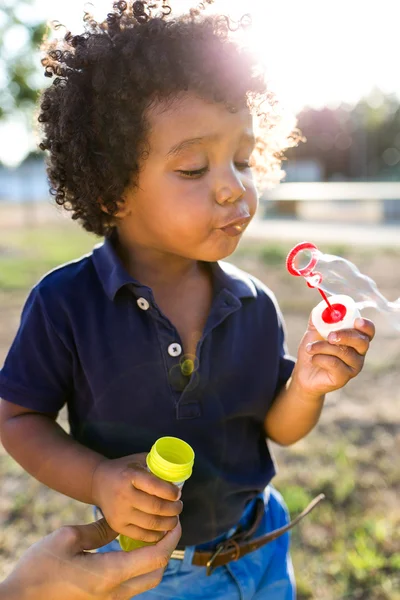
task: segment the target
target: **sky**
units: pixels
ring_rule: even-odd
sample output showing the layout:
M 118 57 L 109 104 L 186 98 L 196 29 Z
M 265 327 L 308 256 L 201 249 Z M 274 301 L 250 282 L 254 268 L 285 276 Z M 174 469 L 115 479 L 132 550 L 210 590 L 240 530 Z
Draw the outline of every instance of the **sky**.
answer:
M 252 31 L 247 40 L 263 61 L 272 88 L 290 111 L 297 112 L 305 105 L 319 108 L 325 105 L 336 106 L 343 102 L 351 104 L 368 94 L 374 87 L 380 88 L 383 93 L 395 93 L 400 97 L 400 71 L 398 65 L 398 26 L 400 15 L 400 0 L 382 0 L 371 2 L 362 0 L 247 0 L 215 0 L 213 12 L 229 13 L 235 18 L 249 11 L 253 19 Z M 59 20 L 75 33 L 82 31 L 81 19 L 85 3 L 80 0 L 34 0 L 31 12 L 23 16 L 27 19 Z M 31 137 L 8 149 L 6 158 L 1 141 L 5 136 L 21 140 L 24 126 L 15 122 L 0 131 L 0 159 L 16 162 L 32 141 Z M 91 12 L 97 17 L 104 17 L 111 7 L 112 0 L 92 0 Z M 186 0 L 171 0 L 172 6 L 184 9 L 194 3 Z

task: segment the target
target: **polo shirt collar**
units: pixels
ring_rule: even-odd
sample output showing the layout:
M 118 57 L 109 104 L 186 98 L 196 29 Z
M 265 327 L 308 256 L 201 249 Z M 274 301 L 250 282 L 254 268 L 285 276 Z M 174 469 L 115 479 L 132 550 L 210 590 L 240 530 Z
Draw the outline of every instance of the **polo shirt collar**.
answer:
M 93 251 L 93 259 L 94 265 L 105 292 L 112 302 L 120 288 L 128 284 L 134 284 L 138 282 L 130 275 L 124 267 L 117 254 L 113 245 L 112 236 L 105 238 L 103 243 L 96 245 Z
M 93 253 L 93 260 L 96 271 L 101 282 L 105 292 L 110 300 L 113 301 L 118 291 L 123 287 L 128 284 L 143 288 L 146 287 L 136 280 L 126 271 L 115 250 L 113 243 L 113 237 L 111 236 L 106 238 L 104 242 L 95 246 Z M 224 289 L 227 290 L 237 298 L 255 298 L 257 295 L 256 287 L 252 281 L 248 276 L 233 265 L 224 261 L 210 263 L 216 293 Z
M 255 285 L 248 275 L 230 263 L 223 261 L 219 261 L 211 263 L 214 285 L 216 291 L 224 289 L 229 291 L 237 298 L 255 298 L 257 295 L 257 291 Z

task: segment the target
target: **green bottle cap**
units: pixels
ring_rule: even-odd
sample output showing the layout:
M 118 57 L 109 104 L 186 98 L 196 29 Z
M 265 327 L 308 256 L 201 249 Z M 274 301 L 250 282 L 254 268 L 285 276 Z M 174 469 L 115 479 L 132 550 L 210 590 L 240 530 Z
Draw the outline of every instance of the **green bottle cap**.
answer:
M 147 465 L 149 469 L 153 474 L 162 479 L 170 482 L 177 483 L 183 482 L 191 477 L 193 467 L 195 454 L 191 446 L 179 438 L 171 437 L 162 437 L 156 441 L 147 457 Z

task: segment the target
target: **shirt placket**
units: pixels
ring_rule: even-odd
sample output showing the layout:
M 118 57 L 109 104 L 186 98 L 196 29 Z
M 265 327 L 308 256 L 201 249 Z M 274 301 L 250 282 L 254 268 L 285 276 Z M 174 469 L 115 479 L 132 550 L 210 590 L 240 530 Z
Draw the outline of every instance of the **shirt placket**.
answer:
M 211 337 L 212 331 L 224 321 L 228 317 L 242 306 L 239 299 L 226 289 L 223 289 L 214 299 L 209 316 L 202 335 L 197 346 L 197 353 L 198 369 L 193 373 L 187 386 L 183 391 L 176 406 L 176 415 L 177 419 L 182 419 L 195 418 L 201 416 L 202 396 L 202 392 L 207 382 L 213 359 L 213 350 L 211 346 Z M 223 360 L 223 357 L 218 357 L 218 360 Z
M 183 346 L 178 331 L 170 321 L 160 310 L 155 302 L 152 292 L 149 288 L 142 287 L 135 290 L 136 294 L 136 302 L 139 308 L 148 313 L 148 318 L 152 320 L 157 337 L 166 372 L 168 386 L 174 398 L 175 403 L 177 402 L 183 387 L 177 374 L 181 372 L 181 365 L 183 358 Z
M 201 355 L 204 342 L 211 332 L 231 314 L 240 308 L 241 304 L 240 300 L 225 288 L 215 298 L 205 327 L 201 338 L 197 346 L 197 353 L 196 357 L 197 367 L 186 380 L 184 385 L 180 382 L 183 377 L 182 370 L 182 364 L 185 359 L 182 343 L 178 331 L 166 316 L 160 311 L 155 302 L 150 289 L 140 290 L 146 293 L 136 299 L 138 307 L 144 311 L 149 311 L 149 318 L 153 319 L 166 371 L 167 384 L 174 402 L 177 420 L 199 418 L 202 414 L 201 407 L 201 392 L 204 382 L 211 367 L 210 360 L 210 351 L 202 360 Z

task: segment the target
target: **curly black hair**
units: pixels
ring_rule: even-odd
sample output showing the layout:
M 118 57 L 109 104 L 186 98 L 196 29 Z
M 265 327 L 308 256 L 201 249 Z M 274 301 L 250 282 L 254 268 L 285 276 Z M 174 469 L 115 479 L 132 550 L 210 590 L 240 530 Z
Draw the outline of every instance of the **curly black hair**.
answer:
M 259 179 L 281 177 L 282 150 L 297 143 L 296 131 L 280 132 L 281 117 L 275 97 L 267 88 L 264 76 L 253 55 L 232 39 L 233 23 L 227 16 L 205 16 L 201 10 L 214 0 L 206 0 L 186 14 L 173 18 L 170 6 L 163 0 L 154 1 L 114 2 L 112 11 L 103 22 L 98 22 L 88 13 L 84 13 L 85 31 L 80 35 L 73 35 L 68 31 L 64 38 L 47 42 L 42 62 L 47 77 L 55 77 L 52 84 L 42 94 L 38 119 L 42 125 L 43 137 L 40 148 L 49 152 L 47 160 L 50 191 L 58 204 L 71 211 L 73 220 L 79 220 L 85 229 L 100 236 L 107 235 L 115 224 L 113 219 L 126 187 L 137 183 L 141 161 L 146 158 L 146 137 L 149 130 L 145 112 L 154 101 L 172 98 L 185 91 L 193 91 L 201 98 L 224 104 L 231 112 L 247 105 L 258 118 L 259 129 L 253 163 Z M 235 28 L 247 27 L 249 20 L 246 14 Z

